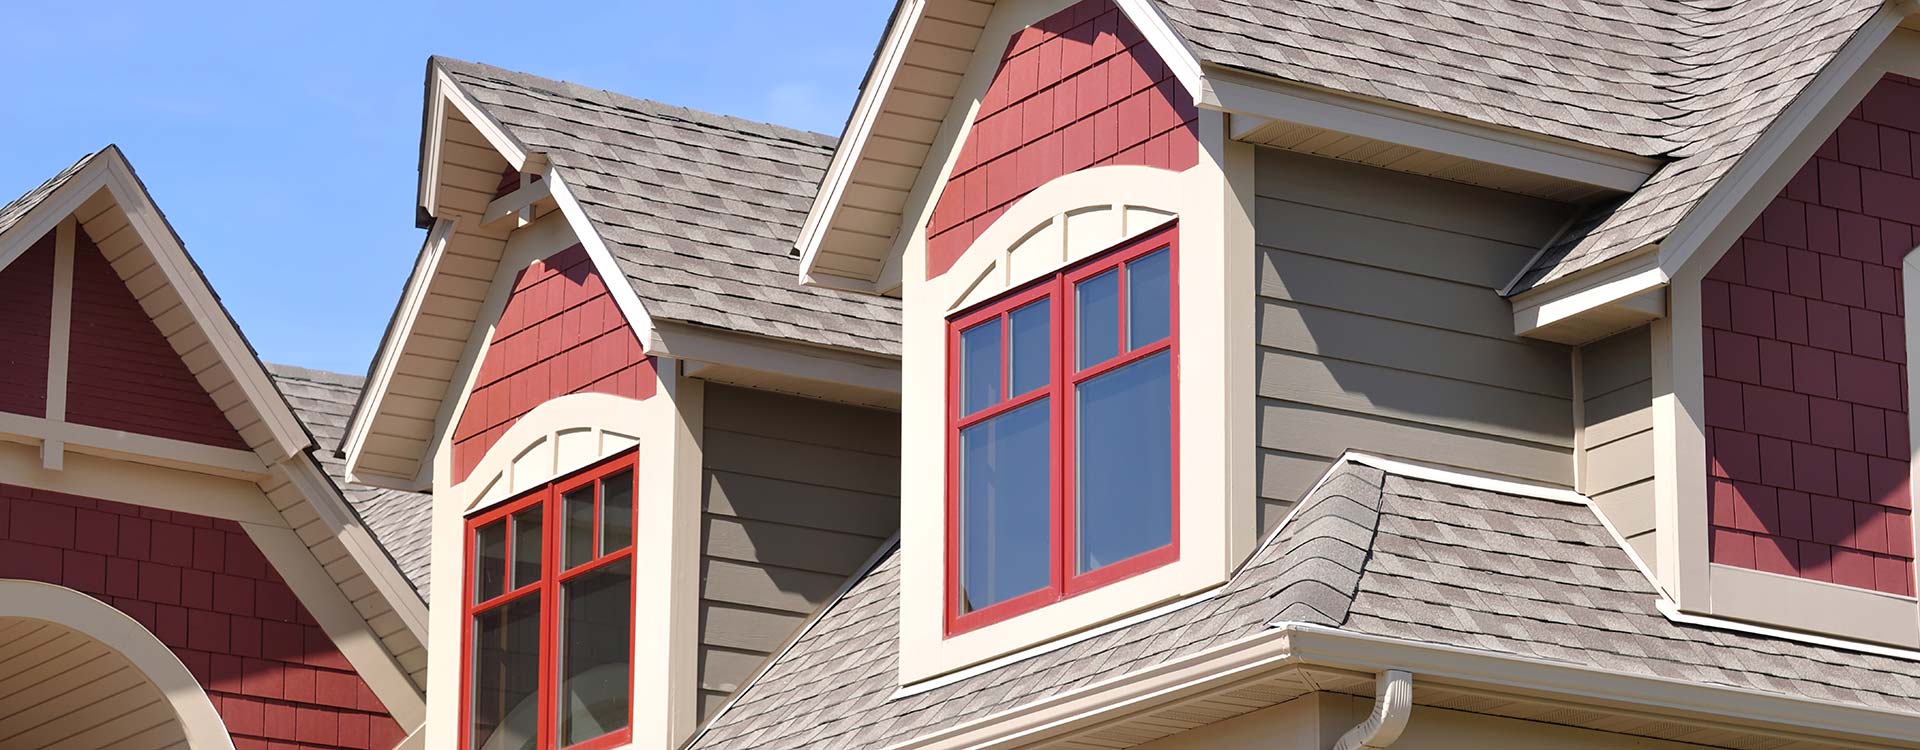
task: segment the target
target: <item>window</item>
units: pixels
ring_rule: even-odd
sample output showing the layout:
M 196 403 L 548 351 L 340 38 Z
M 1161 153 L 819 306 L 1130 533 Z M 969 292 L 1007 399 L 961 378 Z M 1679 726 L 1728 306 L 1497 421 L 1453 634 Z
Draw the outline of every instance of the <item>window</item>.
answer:
M 1177 228 L 1171 224 L 952 318 L 949 322 L 948 546 L 946 628 L 949 635 L 981 627 L 1176 560 L 1178 532 L 1176 479 L 1177 381 Z
M 466 588 L 466 747 L 470 750 L 538 750 L 544 748 L 603 748 L 629 742 L 632 648 L 635 455 L 629 452 L 539 488 L 469 519 Z

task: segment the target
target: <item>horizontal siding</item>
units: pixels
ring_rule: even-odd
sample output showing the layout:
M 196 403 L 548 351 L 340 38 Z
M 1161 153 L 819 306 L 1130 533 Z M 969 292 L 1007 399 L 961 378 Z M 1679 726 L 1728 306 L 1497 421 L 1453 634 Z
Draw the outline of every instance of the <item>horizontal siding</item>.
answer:
M 1581 350 L 1581 372 L 1584 428 L 1581 443 L 1582 470 L 1578 490 L 1594 499 L 1608 519 L 1650 565 L 1655 561 L 1654 474 L 1650 328 L 1640 327 L 1585 346 Z
M 697 690 L 702 717 L 710 715 L 816 610 L 899 528 L 898 414 L 710 383 L 705 392 L 701 635 Z
M 1566 220 L 1568 208 L 1552 202 L 1280 151 L 1261 150 L 1257 166 L 1256 241 L 1259 256 L 1257 386 L 1262 529 L 1270 529 L 1346 449 L 1390 455 L 1558 485 L 1572 484 L 1573 419 L 1571 357 L 1567 347 L 1514 337 L 1511 305 L 1497 291 Z

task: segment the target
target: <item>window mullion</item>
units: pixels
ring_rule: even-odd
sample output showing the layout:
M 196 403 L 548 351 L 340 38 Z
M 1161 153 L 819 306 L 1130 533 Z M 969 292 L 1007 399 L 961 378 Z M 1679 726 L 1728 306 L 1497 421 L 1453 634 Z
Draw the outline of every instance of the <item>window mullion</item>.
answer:
M 561 510 L 553 483 L 543 489 L 543 516 L 546 520 L 542 535 L 548 537 L 543 543 L 542 553 L 540 658 L 541 674 L 538 681 L 537 748 L 553 748 L 557 739 L 556 712 L 558 657 L 558 598 L 555 594 L 563 543 L 558 540 L 564 535 Z
M 1066 385 L 1075 360 L 1074 328 L 1072 321 L 1076 308 L 1071 292 L 1072 287 L 1064 273 L 1056 274 L 1051 295 L 1054 299 L 1056 339 L 1052 354 L 1054 360 L 1049 386 L 1052 415 L 1053 479 L 1050 498 L 1053 518 L 1053 587 L 1056 597 L 1063 597 L 1070 572 L 1067 561 L 1071 559 L 1071 506 L 1068 498 L 1071 492 L 1069 418 L 1071 413 Z

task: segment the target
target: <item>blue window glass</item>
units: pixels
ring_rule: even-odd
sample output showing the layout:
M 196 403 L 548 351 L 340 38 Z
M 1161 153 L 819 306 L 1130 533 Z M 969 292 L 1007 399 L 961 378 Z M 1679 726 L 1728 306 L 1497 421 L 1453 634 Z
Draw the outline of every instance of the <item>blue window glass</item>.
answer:
M 1083 573 L 1169 544 L 1172 537 L 1171 355 L 1164 350 L 1078 384 L 1076 389 L 1075 488 L 1077 571 Z
M 962 415 L 971 414 L 1001 401 L 1001 321 L 997 318 L 961 333 L 962 381 Z
M 1010 396 L 1020 396 L 1047 385 L 1050 379 L 1050 302 L 1044 299 L 1013 311 L 1010 315 Z
M 1104 362 L 1118 354 L 1119 334 L 1119 271 L 1111 270 L 1080 282 L 1076 286 L 1076 310 L 1074 324 L 1078 327 L 1077 350 L 1077 368 L 1082 369 Z
M 1169 252 L 1164 248 L 1127 263 L 1127 327 L 1130 350 L 1165 339 L 1169 336 L 1171 306 L 1170 297 Z
M 981 609 L 1049 586 L 1052 551 L 1050 527 L 1050 399 L 1043 398 L 960 431 L 960 589 L 959 614 Z

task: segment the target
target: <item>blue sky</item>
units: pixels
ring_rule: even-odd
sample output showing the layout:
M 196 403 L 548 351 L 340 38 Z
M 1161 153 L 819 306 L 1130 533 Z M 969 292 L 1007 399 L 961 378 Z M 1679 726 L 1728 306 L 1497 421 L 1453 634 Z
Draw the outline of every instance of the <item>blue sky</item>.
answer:
M 685 106 L 838 134 L 892 4 L 891 0 L 625 0 L 621 2 L 299 3 L 30 3 L 11 9 L 0 29 L 0 69 L 12 71 L 0 113 L 0 203 L 13 199 L 89 151 L 119 143 L 256 348 L 267 360 L 356 373 L 364 372 L 425 233 L 412 224 L 423 76 L 428 54 L 444 54 Z

